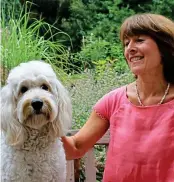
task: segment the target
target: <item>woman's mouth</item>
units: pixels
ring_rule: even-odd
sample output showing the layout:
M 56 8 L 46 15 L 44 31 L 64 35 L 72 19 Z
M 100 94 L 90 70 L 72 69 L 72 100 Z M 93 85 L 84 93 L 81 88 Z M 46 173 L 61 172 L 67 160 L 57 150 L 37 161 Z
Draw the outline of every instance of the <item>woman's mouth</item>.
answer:
M 143 56 L 138 56 L 136 57 L 132 57 L 130 60 L 130 62 L 137 62 L 144 58 Z

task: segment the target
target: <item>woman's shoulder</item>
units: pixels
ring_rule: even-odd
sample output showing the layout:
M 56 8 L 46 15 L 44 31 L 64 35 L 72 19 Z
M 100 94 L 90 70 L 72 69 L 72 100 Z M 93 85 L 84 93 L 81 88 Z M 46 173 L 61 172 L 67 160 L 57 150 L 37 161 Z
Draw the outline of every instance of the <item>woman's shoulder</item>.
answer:
M 118 88 L 116 88 L 112 90 L 106 94 L 101 98 L 98 100 L 97 104 L 107 105 L 109 108 L 113 106 L 115 108 L 121 104 L 125 103 L 126 99 L 126 85 L 125 85 L 123 86 L 122 86 Z
M 107 119 L 108 120 L 109 120 L 111 115 L 117 110 L 119 109 L 119 107 L 125 103 L 126 91 L 126 86 L 121 86 L 121 87 L 114 89 L 106 94 L 101 98 L 100 98 L 94 106 L 93 108 L 97 114 L 98 112 L 102 117 Z
M 128 85 L 125 85 L 117 88 L 115 88 L 106 94 L 106 96 L 111 97 L 116 97 L 125 96 L 126 94 L 126 86 Z

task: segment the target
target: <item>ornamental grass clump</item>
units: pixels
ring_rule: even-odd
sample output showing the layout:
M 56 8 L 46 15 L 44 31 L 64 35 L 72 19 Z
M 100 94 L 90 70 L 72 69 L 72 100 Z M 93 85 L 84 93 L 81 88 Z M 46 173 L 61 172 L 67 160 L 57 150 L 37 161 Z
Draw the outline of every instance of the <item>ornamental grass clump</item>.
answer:
M 22 62 L 26 62 L 32 60 L 40 60 L 40 59 L 44 60 L 52 65 L 59 76 L 63 78 L 66 75 L 63 69 L 66 69 L 66 65 L 68 64 L 68 56 L 67 52 L 59 41 L 52 41 L 54 37 L 58 34 L 63 33 L 58 30 L 56 34 L 52 35 L 52 29 L 56 29 L 56 28 L 50 25 L 42 20 L 34 20 L 30 25 L 29 23 L 30 17 L 30 13 L 26 11 L 25 12 L 20 14 L 18 18 L 14 17 L 13 12 L 6 12 L 3 8 L 1 13 L 2 17 L 0 21 L 1 21 L 1 51 L 0 49 L 1 57 L 1 83 L 3 84 L 6 79 L 9 70 L 16 66 Z M 41 28 L 45 28 L 47 30 L 45 34 L 49 33 L 50 37 L 46 40 L 44 36 L 40 36 L 40 32 Z M 7 17 L 7 13 L 8 13 L 8 20 Z M 22 9 L 21 12 L 24 12 Z

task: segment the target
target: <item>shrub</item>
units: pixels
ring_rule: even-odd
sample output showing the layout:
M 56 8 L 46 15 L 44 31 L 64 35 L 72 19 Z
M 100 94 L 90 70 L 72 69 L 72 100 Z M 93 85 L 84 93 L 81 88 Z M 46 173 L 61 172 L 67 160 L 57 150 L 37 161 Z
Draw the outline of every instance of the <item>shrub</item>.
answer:
M 76 77 L 78 78 L 71 79 L 71 85 L 67 86 L 69 90 L 72 99 L 73 111 L 73 128 L 76 129 L 81 128 L 88 118 L 93 106 L 97 101 L 100 98 L 106 93 L 116 88 L 126 84 L 129 83 L 134 80 L 134 79 L 130 72 L 128 71 L 122 74 L 118 74 L 114 69 L 107 69 L 107 67 L 103 74 L 100 78 L 96 80 L 95 77 L 95 70 L 85 70 L 87 71 L 81 74 L 80 73 L 80 78 Z
M 102 72 L 104 71 L 103 69 L 107 67 L 108 68 L 106 65 L 110 65 L 114 70 L 120 74 L 128 70 L 126 69 L 128 68 L 123 55 L 123 49 L 120 43 L 115 43 L 107 42 L 106 40 L 102 40 L 95 37 L 91 33 L 90 37 L 83 38 L 83 45 L 82 50 L 78 53 L 74 54 L 72 58 L 73 62 L 77 65 L 77 62 L 80 68 L 81 66 L 81 70 L 90 69 L 97 69 L 95 70 L 97 74 Z

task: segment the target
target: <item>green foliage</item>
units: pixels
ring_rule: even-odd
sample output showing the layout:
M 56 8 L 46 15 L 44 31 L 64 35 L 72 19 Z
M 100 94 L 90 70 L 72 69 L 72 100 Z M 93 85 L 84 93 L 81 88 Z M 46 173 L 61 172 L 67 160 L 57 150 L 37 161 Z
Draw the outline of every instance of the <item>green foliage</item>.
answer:
M 10 14 L 13 14 L 14 19 L 15 18 L 19 18 L 19 17 L 21 13 L 21 9 L 22 7 L 19 0 L 2 0 L 1 2 L 0 0 L 1 8 L 1 18 L 3 15 L 3 17 L 6 23 L 7 22 L 9 21 L 11 17 Z
M 66 67 L 68 56 L 67 58 L 67 53 L 62 45 L 58 41 L 54 42 L 50 40 L 44 40 L 44 36 L 40 37 L 39 32 L 41 26 L 47 26 L 51 29 L 50 25 L 40 20 L 35 21 L 28 27 L 29 14 L 27 13 L 23 16 L 21 15 L 18 19 L 14 18 L 14 14 L 7 14 L 10 18 L 8 22 L 5 18 L 5 12 L 2 12 L 1 26 L 2 30 L 1 39 L 1 52 L 2 58 L 1 63 L 1 67 L 3 71 L 2 78 L 2 82 L 3 84 L 9 71 L 9 70 L 16 66 L 22 62 L 26 62 L 32 60 L 41 59 L 46 61 L 52 64 L 58 74 L 62 77 L 66 75 L 62 69 Z
M 106 60 L 106 62 L 113 60 L 123 60 L 122 51 L 120 47 L 119 42 L 118 34 L 120 25 L 124 18 L 134 13 L 134 12 L 130 10 L 126 7 L 121 9 L 118 8 L 118 2 L 114 0 L 114 3 L 110 1 L 89 1 L 84 5 L 81 1 L 77 0 L 72 9 L 74 13 L 78 13 L 76 16 L 76 21 L 79 21 L 78 25 L 81 25 L 80 31 L 82 37 L 80 45 L 82 49 L 72 56 L 71 63 L 80 66 L 82 70 L 89 68 L 95 68 L 95 63 L 102 60 Z M 116 64 L 121 73 L 125 70 L 125 66 L 121 67 L 122 64 L 118 63 L 120 64 Z M 78 14 L 80 14 L 82 18 L 79 18 Z M 85 27 L 84 25 L 82 22 L 85 22 Z
M 88 68 L 89 69 L 95 69 L 95 78 L 97 79 L 101 77 L 106 68 L 112 69 L 116 72 L 120 74 L 125 72 L 128 68 L 123 55 L 123 49 L 120 43 L 111 43 L 107 41 L 99 39 L 96 39 L 91 33 L 90 37 L 84 38 L 83 41 L 83 46 L 81 51 L 77 54 L 76 55 L 75 59 L 79 61 L 77 62 L 81 62 L 81 68 L 83 64 L 83 70 Z
M 97 101 L 99 99 L 105 94 L 113 89 L 129 83 L 134 80 L 133 75 L 128 70 L 127 72 L 123 74 L 119 74 L 113 69 L 109 69 L 109 66 L 108 66 L 101 77 L 96 80 L 95 75 L 95 70 L 86 70 L 86 72 L 82 74 L 80 74 L 80 77 L 75 78 L 71 81 L 71 85 L 67 87 L 69 91 L 72 99 L 73 111 L 73 128 L 76 129 L 81 128 L 84 124 L 89 116 L 93 106 Z
M 96 7 L 100 9 L 102 6 L 105 11 L 106 12 L 101 11 L 97 13 L 96 14 L 93 18 L 92 24 L 93 23 L 94 23 L 93 28 L 90 32 L 90 33 L 92 32 L 94 36 L 94 37 L 103 39 L 111 43 L 119 42 L 119 35 L 118 37 L 119 32 L 119 28 L 124 19 L 129 16 L 135 13 L 134 12 L 134 11 L 130 9 L 129 8 L 128 6 L 126 7 L 121 8 L 121 9 L 118 7 L 119 1 L 100 1 L 100 7 Z M 99 9 L 96 9 L 96 13 L 98 10 Z
M 109 45 L 110 43 L 103 40 L 97 39 L 99 40 L 93 40 L 92 33 L 91 36 L 83 41 L 83 46 L 81 51 L 80 51 L 78 55 L 79 57 L 79 61 L 81 61 L 84 66 L 84 68 L 94 68 L 94 66 L 93 61 L 97 61 L 102 59 L 106 59 L 109 52 Z
M 128 71 L 128 67 L 125 60 L 121 60 L 115 59 L 113 60 L 107 59 L 103 60 L 95 61 L 92 62 L 95 64 L 95 68 L 94 75 L 95 80 L 100 80 L 103 76 L 105 74 L 106 70 L 109 71 L 107 70 L 111 71 L 114 71 L 119 75 L 124 73 Z
M 107 67 L 108 61 L 107 59 L 102 59 L 104 60 L 93 61 L 93 64 L 95 64 L 95 71 L 94 78 L 97 80 L 102 78 L 100 77 L 103 77 L 104 72 L 105 72 Z
M 117 59 L 122 61 L 123 60 L 121 51 L 114 51 L 114 49 L 117 50 L 119 46 L 119 29 L 121 24 L 125 18 L 136 13 L 148 12 L 159 13 L 167 16 L 174 19 L 173 11 L 174 7 L 174 0 L 147 0 L 143 1 L 143 3 L 137 0 L 92 0 L 57 0 L 53 1 L 45 0 L 41 1 L 33 0 L 39 6 L 32 6 L 31 9 L 35 18 L 42 18 L 48 23 L 53 24 L 57 29 L 52 28 L 52 33 L 55 34 L 59 30 L 67 33 L 69 37 L 65 34 L 56 34 L 53 40 L 61 40 L 63 45 L 68 49 L 68 64 L 69 68 L 73 71 L 83 70 L 87 68 L 95 68 L 93 61 L 104 60 L 113 60 Z M 48 30 L 48 27 L 40 31 L 40 36 L 43 36 L 47 39 L 50 35 L 44 33 Z M 120 67 L 121 71 L 125 70 L 125 67 L 122 69 L 119 61 L 118 67 Z M 115 52 L 120 54 L 115 56 Z M 4 1 L 8 2 L 7 0 Z
M 152 0 L 152 2 L 153 2 L 151 6 L 150 5 L 151 12 L 161 14 L 166 16 L 172 19 L 174 19 L 174 1 L 172 0 Z
M 88 6 L 84 4 L 81 0 L 72 0 L 69 8 L 70 12 L 70 16 L 66 18 L 64 18 L 62 22 L 58 26 L 59 28 L 65 32 L 67 32 L 69 36 L 70 36 L 72 41 L 72 45 L 67 41 L 65 41 L 66 45 L 70 47 L 72 52 L 76 52 L 80 50 L 82 41 L 82 37 L 86 35 L 88 30 L 89 30 L 92 28 L 91 19 L 93 13 L 91 11 L 88 7 Z
M 101 182 L 103 178 L 103 174 L 105 166 L 105 163 L 107 150 L 106 146 L 100 145 L 95 145 L 94 148 L 95 146 L 95 150 L 96 166 L 96 177 L 99 182 Z

